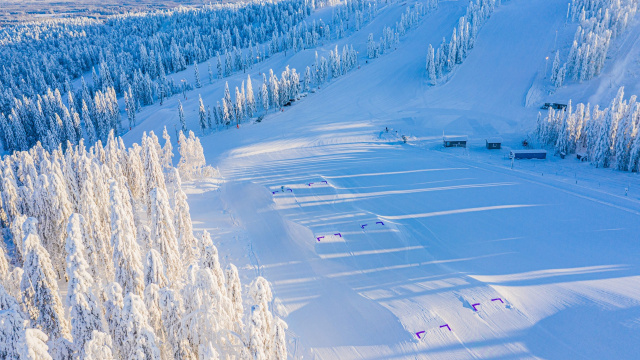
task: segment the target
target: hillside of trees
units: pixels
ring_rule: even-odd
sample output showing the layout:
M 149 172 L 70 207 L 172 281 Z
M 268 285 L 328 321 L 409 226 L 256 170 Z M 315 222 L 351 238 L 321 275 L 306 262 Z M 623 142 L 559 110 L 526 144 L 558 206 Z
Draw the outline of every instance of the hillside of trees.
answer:
M 262 277 L 255 278 L 245 294 L 235 265 L 220 263 L 218 252 L 208 231 L 194 234 L 187 198 L 181 187 L 181 180 L 213 176 L 216 171 L 206 165 L 200 142 L 191 131 L 187 137 L 181 132 L 178 167 L 172 165 L 173 149 L 165 128 L 163 147 L 153 132 L 143 135 L 142 142 L 127 149 L 112 130 L 104 147 L 101 140 L 87 150 L 83 141 L 49 152 L 39 143 L 28 151 L 15 152 L 0 161 L 2 205 L 0 220 L 5 239 L 0 249 L 0 359 L 245 359 L 286 359 L 285 322 L 271 314 L 270 305 L 273 296 L 268 282 Z

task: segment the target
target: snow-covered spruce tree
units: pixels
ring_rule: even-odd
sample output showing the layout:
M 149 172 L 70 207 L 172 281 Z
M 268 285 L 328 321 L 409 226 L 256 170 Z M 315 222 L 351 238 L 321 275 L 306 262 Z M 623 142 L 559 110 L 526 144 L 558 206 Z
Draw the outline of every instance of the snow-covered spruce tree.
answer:
M 122 295 L 122 288 L 117 282 L 113 282 L 106 285 L 103 292 L 104 302 L 105 318 L 109 331 L 110 336 L 113 342 L 113 355 L 117 358 L 122 358 L 122 346 L 123 340 L 126 336 L 125 331 L 120 322 L 122 310 L 124 306 L 124 301 Z
M 199 94 L 199 122 L 200 128 L 203 134 L 204 134 L 207 127 L 207 115 L 205 107 L 201 97 Z
M 176 234 L 179 241 L 182 257 L 182 263 L 187 266 L 197 261 L 199 254 L 196 240 L 193 234 L 193 227 L 191 219 L 186 195 L 181 188 L 178 187 L 175 192 L 175 224 Z
M 206 163 L 202 147 L 199 140 L 191 130 L 187 139 L 182 132 L 179 135 L 179 146 L 180 160 L 178 164 L 178 168 L 180 172 L 180 177 L 185 180 L 191 180 L 206 176 L 211 176 L 213 173 L 213 168 L 206 166 Z
M 2 182 L 2 195 L 1 193 L 2 206 L 5 212 L 7 217 L 6 222 L 9 224 L 13 223 L 15 218 L 20 215 L 17 187 L 14 179 L 8 178 L 5 177 Z
M 91 338 L 93 330 L 105 331 L 102 317 L 103 315 L 93 291 L 93 278 L 89 272 L 89 266 L 84 257 L 84 230 L 82 224 L 84 220 L 80 214 L 72 214 L 69 220 L 67 228 L 67 240 L 66 245 L 67 257 L 66 261 L 67 265 L 67 273 L 69 277 L 69 283 L 67 295 L 67 303 L 70 308 L 71 322 L 71 332 L 76 355 L 80 357 L 86 344 Z
M 10 271 L 10 266 L 7 260 L 4 249 L 0 245 L 0 285 L 2 285 L 8 294 L 12 297 L 17 299 L 21 299 L 21 293 L 20 286 L 23 274 L 23 271 L 21 267 L 15 267 Z
M 0 358 L 4 359 L 21 360 L 53 360 L 48 352 L 49 348 L 47 345 L 48 335 L 37 329 L 29 328 L 28 322 L 17 308 L 13 307 L 9 308 L 0 308 Z M 0 301 L 3 296 L 1 286 L 0 288 Z
M 168 284 L 162 259 L 162 257 L 158 251 L 152 248 L 148 253 L 146 259 L 144 276 L 145 284 L 146 288 L 151 284 L 155 284 L 160 287 L 164 287 Z
M 105 204 L 108 200 L 95 194 L 96 182 L 103 180 L 94 178 L 90 163 L 93 161 L 86 156 L 82 156 L 80 160 L 79 172 L 83 177 L 80 193 L 80 200 L 78 206 L 79 213 L 86 219 L 91 219 L 91 221 L 84 221 L 85 233 L 85 248 L 87 252 L 87 260 L 90 266 L 90 270 L 95 279 L 99 281 L 110 281 L 113 277 L 114 272 L 112 262 L 112 248 L 110 242 L 110 230 L 108 214 L 97 203 Z
M 429 79 L 432 85 L 435 85 L 437 80 L 436 75 L 436 70 L 435 57 L 434 50 L 431 44 L 429 44 L 427 55 L 427 58 L 426 67 Z
M 287 358 L 286 334 L 287 324 L 280 318 L 276 317 L 274 323 L 274 354 L 273 358 L 277 360 L 286 360 Z
M 266 82 L 263 82 L 262 86 L 261 87 L 261 93 L 260 91 L 262 101 L 262 105 L 265 112 L 265 113 L 268 112 L 269 108 L 269 95 L 268 88 Z
M 263 342 L 264 342 L 263 347 L 265 353 L 270 355 L 274 351 L 273 336 L 274 331 L 273 322 L 273 317 L 269 309 L 269 303 L 273 298 L 269 283 L 263 277 L 259 276 L 250 284 L 250 294 L 255 305 L 252 309 L 252 323 L 255 316 L 260 317 L 260 327 L 256 330 L 262 334 Z
M 158 302 L 161 312 L 162 322 L 167 335 L 167 340 L 173 352 L 174 356 L 180 352 L 182 336 L 181 335 L 181 324 L 184 313 L 184 308 L 181 296 L 178 292 L 170 288 L 166 288 L 159 289 L 158 294 L 159 297 Z
M 201 269 L 196 265 L 191 265 L 188 270 L 185 285 L 182 290 L 185 314 L 183 324 L 183 332 L 192 347 L 193 351 L 200 352 L 201 349 L 205 349 L 212 345 L 219 349 L 230 350 L 226 348 L 231 344 L 238 345 L 233 335 L 226 330 L 232 329 L 231 319 L 229 315 L 231 307 L 229 299 L 222 294 L 210 269 L 206 268 Z
M 208 69 L 209 83 L 212 84 L 214 79 L 212 68 L 210 60 L 208 63 L 207 61 Z
M 195 78 L 196 88 L 200 88 L 202 87 L 199 70 L 197 62 L 194 62 L 194 74 Z
M 559 51 L 556 51 L 552 67 L 550 80 L 552 84 L 556 85 L 560 69 L 560 62 Z
M 247 75 L 246 92 L 246 99 L 245 97 L 246 105 L 247 115 L 249 118 L 253 117 L 257 110 L 256 103 L 254 95 L 253 88 L 251 80 L 250 75 Z
M 201 239 L 201 249 L 200 266 L 210 269 L 216 280 L 217 286 L 226 297 L 228 292 L 226 290 L 227 286 L 224 272 L 221 267 L 219 260 L 218 250 L 214 245 L 208 232 L 204 229 Z
M 167 276 L 170 282 L 175 282 L 179 280 L 183 271 L 183 266 L 178 248 L 178 243 L 173 222 L 174 216 L 169 204 L 168 197 L 164 189 L 156 188 L 150 191 L 151 207 L 151 227 L 153 243 L 158 249 L 164 261 Z
M 264 319 L 262 315 L 264 310 L 260 304 L 252 306 L 248 331 L 248 344 L 250 357 L 256 360 L 265 360 L 269 359 L 268 355 L 269 351 L 265 348 L 265 344 L 268 340 L 269 334 L 263 332 L 264 327 L 263 323 Z
M 231 303 L 232 308 L 231 313 L 231 320 L 233 324 L 235 332 L 242 333 L 243 323 L 242 319 L 244 312 L 242 297 L 242 288 L 237 268 L 233 264 L 229 264 L 226 269 L 225 274 L 225 278 L 227 291 L 227 295 Z
M 155 146 L 149 138 L 143 139 L 142 149 L 143 155 L 143 161 L 145 181 L 145 202 L 147 206 L 147 214 L 150 218 L 150 211 L 151 204 L 149 194 L 152 189 L 157 188 L 161 188 L 166 190 L 166 186 L 165 179 Z
M 161 358 L 155 334 L 148 322 L 149 315 L 141 296 L 130 293 L 125 296 L 122 310 L 117 324 L 123 329 L 123 338 L 114 339 L 115 346 L 121 348 L 121 358 L 126 359 L 139 359 L 160 360 Z
M 84 360 L 114 360 L 114 352 L 111 337 L 106 333 L 95 330 L 93 330 L 89 341 L 85 343 L 85 346 L 83 350 L 83 356 Z
M 9 276 L 10 272 L 9 264 L 7 260 L 3 246 L 0 246 L 0 284 L 7 286 L 6 285 L 6 281 Z
M 186 132 L 187 130 L 184 112 L 182 104 L 180 100 L 178 100 L 178 105 L 179 103 L 178 110 L 179 120 L 181 125 L 181 129 Z
M 31 232 L 26 235 L 24 242 L 25 252 L 24 272 L 21 284 L 22 301 L 34 327 L 39 328 L 48 335 L 52 343 L 60 339 L 71 340 L 68 321 L 65 317 L 62 302 L 59 295 L 58 285 L 56 279 L 48 252 L 40 243 L 40 239 L 36 233 Z M 33 225 L 37 224 L 37 219 L 29 218 L 29 223 Z
M 38 228 L 44 246 L 51 255 L 56 273 L 59 278 L 64 277 L 64 245 L 66 221 L 72 212 L 72 204 L 70 203 L 66 188 L 61 177 L 55 171 L 48 174 L 39 174 L 34 197 L 35 202 L 34 206 L 40 226 Z M 49 162 L 45 160 L 44 168 L 49 167 Z
M 162 136 L 165 141 L 162 151 L 161 161 L 163 169 L 168 170 L 173 168 L 172 159 L 174 155 L 173 153 L 173 149 L 168 132 L 165 125 L 163 129 L 163 134 Z
M 151 283 L 146 286 L 145 290 L 144 299 L 145 305 L 149 313 L 149 324 L 153 329 L 157 339 L 162 359 L 171 359 L 173 356 L 173 350 L 167 339 L 167 333 L 164 325 L 162 321 L 162 311 L 160 307 L 160 297 L 159 293 L 160 289 L 158 285 L 153 283 Z
M 115 272 L 115 280 L 124 288 L 125 292 L 142 295 L 144 288 L 143 273 L 139 246 L 133 234 L 133 228 L 132 219 L 127 217 L 123 204 L 121 202 L 121 197 L 117 182 L 114 180 L 110 180 L 111 231 L 111 244 L 113 248 L 113 261 Z

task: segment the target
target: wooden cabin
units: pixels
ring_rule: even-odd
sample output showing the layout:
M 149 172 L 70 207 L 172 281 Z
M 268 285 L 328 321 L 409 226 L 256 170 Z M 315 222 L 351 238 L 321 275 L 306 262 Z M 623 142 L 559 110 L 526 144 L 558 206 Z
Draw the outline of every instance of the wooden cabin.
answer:
M 466 149 L 468 138 L 465 134 L 464 136 L 443 136 L 443 143 L 444 147 L 465 147 Z
M 486 148 L 489 149 L 501 149 L 502 138 L 498 137 L 493 137 L 485 139 L 486 143 Z
M 542 149 L 538 149 L 534 150 L 511 150 L 509 156 L 509 158 L 514 159 L 546 159 L 547 151 Z

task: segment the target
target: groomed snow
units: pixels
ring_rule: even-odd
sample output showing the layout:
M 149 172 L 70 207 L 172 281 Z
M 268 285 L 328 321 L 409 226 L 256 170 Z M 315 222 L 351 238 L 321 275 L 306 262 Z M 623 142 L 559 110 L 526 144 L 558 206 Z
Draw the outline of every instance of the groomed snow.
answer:
M 506 156 L 535 124 L 537 107 L 524 107 L 525 97 L 554 47 L 555 28 L 565 25 L 566 0 L 510 0 L 499 7 L 480 32 L 475 48 L 446 85 L 428 87 L 424 67 L 427 43 L 439 44 L 464 13 L 467 1 L 444 1 L 400 42 L 399 49 L 367 63 L 364 55 L 369 31 L 379 36 L 384 25 L 394 25 L 407 3 L 390 3 L 369 26 L 338 43 L 353 44 L 360 54 L 361 68 L 333 81 L 281 113 L 271 111 L 263 121 L 201 137 L 207 160 L 221 171 L 224 183 L 208 181 L 186 184 L 195 230 L 208 229 L 223 253 L 240 268 L 245 279 L 261 273 L 273 284 L 275 311 L 289 323 L 290 353 L 294 358 L 345 359 L 525 359 L 634 359 L 640 352 L 640 192 L 636 175 L 594 168 L 573 158 L 515 162 L 513 170 Z M 177 123 L 176 97 L 139 113 L 142 124 L 125 135 L 131 142 L 139 139 L 143 130 L 159 130 Z M 209 105 L 222 98 L 223 80 L 190 93 L 184 104 L 188 127 L 197 129 L 198 91 Z M 278 73 L 288 64 L 300 71 L 313 60 L 313 49 L 289 56 L 280 53 L 260 67 Z M 442 149 L 442 131 L 449 135 L 469 135 L 468 149 Z M 485 150 L 484 138 L 500 135 L 505 139 L 503 150 Z M 238 74 L 229 79 L 230 87 L 239 85 L 247 74 Z M 588 82 L 559 90 L 579 94 Z M 259 78 L 255 68 L 250 75 L 257 84 Z M 409 143 L 402 143 L 400 135 L 408 135 Z M 637 25 L 629 30 L 637 37 Z

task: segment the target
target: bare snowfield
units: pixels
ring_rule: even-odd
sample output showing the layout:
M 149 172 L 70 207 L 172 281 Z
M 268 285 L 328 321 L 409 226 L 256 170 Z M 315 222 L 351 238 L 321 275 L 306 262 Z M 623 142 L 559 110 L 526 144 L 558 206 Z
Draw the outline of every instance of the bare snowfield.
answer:
M 516 162 L 514 169 L 504 155 L 535 126 L 537 107 L 524 108 L 526 93 L 544 66 L 544 58 L 554 51 L 555 29 L 565 25 L 566 0 L 506 0 L 481 30 L 475 47 L 445 85 L 429 87 L 424 68 L 427 43 L 439 44 L 465 12 L 466 1 L 444 1 L 400 42 L 398 49 L 370 62 L 365 59 L 368 32 L 379 37 L 383 26 L 396 22 L 407 3 L 390 3 L 365 29 L 337 42 L 339 48 L 350 43 L 359 51 L 361 67 L 332 82 L 281 112 L 270 111 L 264 120 L 201 137 L 207 161 L 219 168 L 224 180 L 185 184 L 196 230 L 208 229 L 221 249 L 246 277 L 262 274 L 273 284 L 275 312 L 289 324 L 290 353 L 293 358 L 344 359 L 606 359 L 635 359 L 640 353 L 640 185 L 637 175 L 595 168 L 574 159 Z M 177 97 L 146 108 L 138 115 L 142 122 L 124 137 L 133 143 L 144 131 L 173 128 L 177 117 Z M 314 49 L 291 55 L 278 54 L 251 72 L 252 80 L 259 83 L 258 71 L 282 71 L 288 63 L 300 72 L 313 61 Z M 209 105 L 223 97 L 224 80 L 191 92 L 183 103 L 189 128 L 197 129 L 198 92 Z M 472 145 L 467 150 L 441 148 L 441 132 L 470 135 Z M 483 148 L 485 136 L 503 135 L 506 149 L 491 151 Z M 555 94 L 571 97 L 603 79 L 571 85 Z M 639 50 L 636 42 L 620 49 L 619 57 Z M 239 85 L 247 74 L 237 74 L 228 79 L 230 87 Z M 328 52 L 336 44 L 325 44 L 318 52 Z M 637 37 L 637 18 L 629 31 Z M 177 76 L 192 76 L 192 68 Z M 329 9 L 316 15 L 330 17 Z M 405 145 L 399 135 L 410 136 Z

